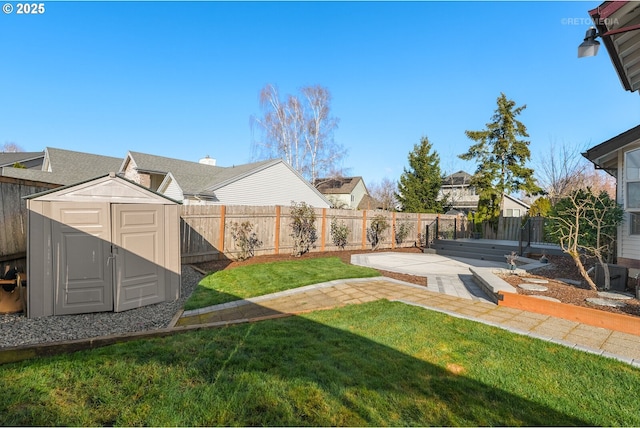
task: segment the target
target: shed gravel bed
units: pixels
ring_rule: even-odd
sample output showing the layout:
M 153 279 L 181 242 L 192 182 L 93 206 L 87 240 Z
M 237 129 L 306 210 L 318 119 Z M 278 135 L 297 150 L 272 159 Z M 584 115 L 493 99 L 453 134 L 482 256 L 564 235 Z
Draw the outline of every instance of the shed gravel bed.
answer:
M 26 318 L 23 313 L 13 314 L 0 314 L 0 348 L 82 339 L 118 334 L 154 330 L 168 327 L 171 321 L 197 286 L 203 275 L 188 266 L 182 266 L 181 296 L 177 301 L 160 303 L 122 312 L 104 312 L 85 314 L 54 316 L 31 319 Z

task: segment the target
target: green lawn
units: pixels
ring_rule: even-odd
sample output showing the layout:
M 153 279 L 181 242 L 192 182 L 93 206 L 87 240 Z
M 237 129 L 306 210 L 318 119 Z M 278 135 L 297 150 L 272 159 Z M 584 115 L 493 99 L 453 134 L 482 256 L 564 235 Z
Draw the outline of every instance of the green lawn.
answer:
M 383 300 L 287 318 L 186 333 L 164 338 L 125 343 L 93 350 L 0 366 L 0 425 L 93 426 L 101 425 L 156 426 L 266 426 L 424 426 L 551 425 L 640 426 L 640 370 L 622 363 L 413 306 Z
M 303 286 L 341 279 L 381 276 L 379 272 L 374 269 L 346 264 L 336 257 L 327 257 L 290 261 L 254 264 L 229 270 L 219 271 L 204 278 L 193 293 L 184 306 L 184 310 L 191 310 L 236 300 L 259 296 Z

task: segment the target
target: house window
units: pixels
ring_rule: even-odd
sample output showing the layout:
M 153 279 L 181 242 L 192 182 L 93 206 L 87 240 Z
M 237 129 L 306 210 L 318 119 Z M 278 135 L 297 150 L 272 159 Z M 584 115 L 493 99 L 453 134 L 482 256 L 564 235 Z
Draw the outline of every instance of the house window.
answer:
M 506 217 L 519 217 L 520 215 L 520 210 L 518 209 L 506 209 Z
M 631 213 L 630 224 L 630 234 L 633 235 L 640 235 L 640 214 L 636 213 Z
M 630 151 L 625 154 L 625 179 L 626 187 L 625 208 L 629 210 L 640 210 L 640 149 L 635 149 L 637 150 Z

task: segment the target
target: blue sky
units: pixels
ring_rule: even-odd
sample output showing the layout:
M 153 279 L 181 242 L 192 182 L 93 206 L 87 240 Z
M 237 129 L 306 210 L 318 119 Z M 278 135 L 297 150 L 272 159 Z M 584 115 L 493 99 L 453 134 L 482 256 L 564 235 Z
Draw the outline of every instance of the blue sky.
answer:
M 369 184 L 388 178 L 397 181 L 415 144 L 426 135 L 440 156 L 443 172 L 475 171 L 475 164 L 457 158 L 472 144 L 463 131 L 483 129 L 492 116 L 501 91 L 519 105 L 528 105 L 519 119 L 528 127 L 533 167 L 548 157 L 551 144 L 588 148 L 639 124 L 640 96 L 623 89 L 603 46 L 597 57 L 577 59 L 577 48 L 590 24 L 587 12 L 601 2 L 196 2 L 46 2 L 44 15 L 16 15 L 17 2 L 9 1 L 14 7 L 12 14 L 0 13 L 0 143 L 15 142 L 28 152 L 53 147 L 123 157 L 130 150 L 195 161 L 209 154 L 223 167 L 252 161 L 250 117 L 259 114 L 258 93 L 266 83 L 276 84 L 282 94 L 295 93 L 301 86 L 319 84 L 331 90 L 333 115 L 341 120 L 334 138 L 349 150 L 342 166 Z

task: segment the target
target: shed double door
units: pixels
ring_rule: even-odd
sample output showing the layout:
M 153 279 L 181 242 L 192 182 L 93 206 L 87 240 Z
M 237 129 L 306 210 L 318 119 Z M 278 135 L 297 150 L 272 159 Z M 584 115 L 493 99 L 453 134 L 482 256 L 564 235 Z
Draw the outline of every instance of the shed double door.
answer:
M 55 315 L 114 311 L 118 312 L 164 301 L 165 295 L 164 256 L 164 211 L 162 205 L 113 204 L 105 203 L 77 203 L 55 202 L 52 214 L 52 243 L 54 247 L 53 268 L 55 301 L 54 310 Z

